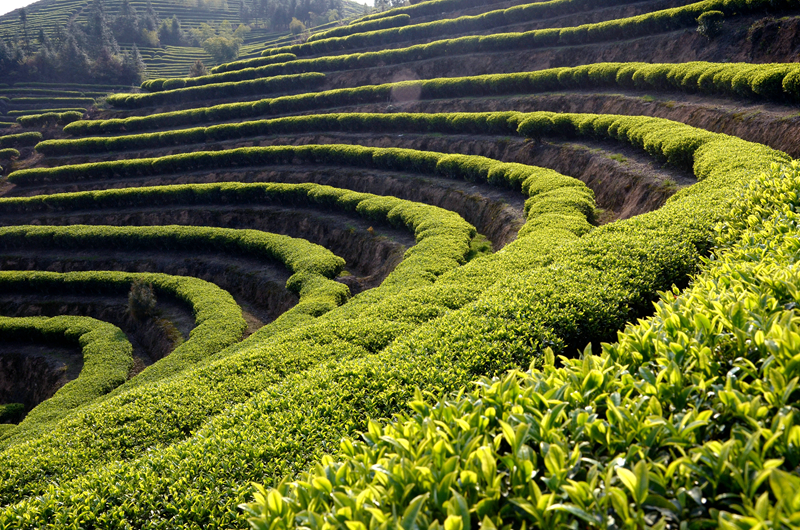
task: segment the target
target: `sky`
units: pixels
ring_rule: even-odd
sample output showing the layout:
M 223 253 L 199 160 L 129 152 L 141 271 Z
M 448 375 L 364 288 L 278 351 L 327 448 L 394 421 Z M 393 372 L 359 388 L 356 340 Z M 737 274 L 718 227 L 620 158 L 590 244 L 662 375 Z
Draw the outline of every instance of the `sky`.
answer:
M 0 16 L 14 10 L 33 3 L 37 0 L 0 0 Z

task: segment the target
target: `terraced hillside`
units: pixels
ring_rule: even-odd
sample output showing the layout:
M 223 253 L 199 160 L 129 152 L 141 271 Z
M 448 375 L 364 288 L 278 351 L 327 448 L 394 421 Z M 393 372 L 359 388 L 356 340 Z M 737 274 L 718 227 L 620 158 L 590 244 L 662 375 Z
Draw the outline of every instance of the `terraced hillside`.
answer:
M 204 41 L 215 34 L 230 37 L 222 29 L 231 24 L 231 33 L 241 22 L 249 28 L 245 35 L 238 35 L 238 53 L 230 57 L 250 58 L 259 55 L 267 41 L 290 43 L 299 38 L 289 31 L 289 24 L 295 15 L 310 27 L 309 34 L 322 32 L 351 21 L 365 12 L 366 7 L 351 0 L 305 0 L 291 3 L 255 0 L 39 0 L 23 9 L 17 9 L 0 16 L 0 68 L 14 70 L 12 78 L 3 81 L 32 81 L 47 82 L 62 79 L 77 81 L 64 64 L 79 68 L 87 55 L 92 62 L 97 59 L 93 41 L 106 41 L 111 34 L 117 41 L 104 52 L 116 55 L 118 44 L 122 53 L 134 58 L 140 57 L 147 70 L 142 72 L 144 77 L 178 77 L 187 75 L 198 59 L 209 67 L 220 61 L 203 46 Z M 110 80 L 97 73 L 78 80 L 82 82 L 109 83 L 119 83 L 121 78 L 114 78 L 115 62 L 100 54 Z M 101 31 L 94 31 L 101 18 L 107 27 Z M 133 45 L 138 46 L 139 55 L 133 52 Z M 82 30 L 88 30 L 91 36 L 82 35 Z
M 260 55 L 220 66 L 204 77 L 149 79 L 138 93 L 112 94 L 98 115 L 37 133 L 0 137 L 0 148 L 13 150 L 0 204 L 0 315 L 0 528 L 427 528 L 794 528 L 800 512 L 798 216 L 800 189 L 798 22 L 800 4 L 778 0 L 517 1 L 431 0 L 366 17 L 295 46 L 276 41 Z

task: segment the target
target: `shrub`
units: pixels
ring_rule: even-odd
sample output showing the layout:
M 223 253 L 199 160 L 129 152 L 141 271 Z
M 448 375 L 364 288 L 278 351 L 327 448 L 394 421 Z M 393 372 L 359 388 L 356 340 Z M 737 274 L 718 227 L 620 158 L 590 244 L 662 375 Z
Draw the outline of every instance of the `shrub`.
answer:
M 25 414 L 25 406 L 21 403 L 9 403 L 0 405 L 0 423 L 7 423 L 14 424 L 19 423 Z M 1 432 L 0 436 L 2 436 Z
M 724 18 L 724 12 L 713 10 L 702 13 L 697 19 L 698 26 L 697 29 L 698 33 L 707 38 L 712 39 L 721 34 Z
M 152 285 L 137 280 L 132 283 L 128 298 L 128 310 L 132 317 L 139 321 L 143 321 L 152 318 L 156 316 L 157 298 Z

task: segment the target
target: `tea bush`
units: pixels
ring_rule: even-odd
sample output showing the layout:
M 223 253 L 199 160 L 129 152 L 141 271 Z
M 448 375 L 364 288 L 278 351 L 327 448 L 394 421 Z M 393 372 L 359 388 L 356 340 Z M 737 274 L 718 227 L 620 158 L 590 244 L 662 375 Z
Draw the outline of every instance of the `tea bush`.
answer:
M 58 125 L 65 125 L 82 119 L 85 112 L 71 111 L 58 113 L 50 112 L 17 117 L 16 121 L 24 127 L 44 127 Z
M 800 165 L 795 162 L 754 179 L 717 229 L 718 249 L 688 290 L 662 293 L 654 316 L 627 326 L 614 344 L 602 344 L 602 353 L 594 356 L 590 345 L 579 359 L 560 356 L 558 362 L 550 349 L 528 373 L 512 372 L 500 378 L 479 380 L 457 394 L 436 401 L 419 393 L 408 404 L 409 411 L 384 424 L 370 421 L 361 439 L 343 439 L 337 458 L 325 457 L 293 482 L 284 481 L 269 492 L 259 486 L 253 502 L 243 505 L 254 529 L 338 526 L 353 528 L 409 527 L 440 528 L 493 528 L 603 526 L 630 527 L 681 524 L 747 528 L 768 524 L 790 527 L 797 523 L 800 452 L 800 426 L 795 425 L 799 319 L 793 308 L 798 300 L 797 247 L 793 236 L 799 225 Z
M 413 396 L 413 387 L 445 395 L 483 374 L 500 374 L 513 367 L 526 366 L 550 348 L 557 354 L 570 354 L 576 347 L 613 339 L 615 329 L 649 309 L 657 291 L 685 284 L 713 242 L 712 226 L 730 212 L 727 201 L 774 161 L 786 163 L 789 157 L 763 146 L 664 120 L 637 117 L 570 115 L 563 121 L 579 134 L 597 134 L 632 142 L 666 159 L 676 150 L 690 154 L 699 184 L 680 191 L 661 210 L 590 230 L 568 200 L 569 216 L 555 210 L 527 220 L 532 229 L 499 252 L 456 266 L 435 269 L 438 273 L 364 292 L 307 326 L 271 336 L 266 342 L 247 340 L 154 388 L 140 387 L 87 408 L 31 444 L 11 446 L 0 455 L 4 472 L 0 480 L 0 494 L 8 504 L 0 516 L 5 526 L 35 527 L 47 518 L 90 526 L 115 524 L 223 528 L 246 524 L 235 506 L 249 498 L 248 482 L 256 480 L 277 484 L 280 477 L 301 471 L 332 449 L 342 436 L 368 430 L 367 418 L 388 417 Z M 141 454 L 124 448 L 147 447 L 157 443 L 170 445 L 157 453 Z M 60 482 L 51 488 L 40 478 L 43 468 Z M 66 445 L 64 439 L 85 439 L 78 452 Z M 182 481 L 176 496 L 175 482 L 190 475 L 191 483 Z M 199 399 L 181 399 L 200 388 Z M 158 416 L 158 430 L 147 423 Z M 135 422 L 119 422 L 122 417 L 142 419 Z M 627 384 L 622 376 L 613 383 Z
M 14 148 L 35 145 L 43 140 L 42 134 L 37 132 L 28 132 L 24 133 L 0 136 L 0 148 Z
M 69 414 L 73 410 L 107 393 L 127 380 L 129 372 L 133 364 L 132 347 L 125 334 L 114 325 L 91 318 L 74 316 L 58 316 L 52 317 L 0 317 L 0 337 L 5 340 L 21 340 L 81 348 L 83 359 L 83 365 L 79 376 L 62 387 L 51 397 L 30 410 L 22 422 L 12 430 L 0 434 L 0 445 L 4 445 L 15 439 L 29 438 L 40 433 L 46 425 L 50 425 Z
M 119 119 L 83 121 L 70 124 L 64 130 L 75 137 L 88 134 L 155 129 L 285 113 L 318 110 L 338 106 L 390 102 L 393 91 L 419 87 L 420 100 L 432 99 L 538 93 L 562 89 L 638 88 L 644 90 L 678 90 L 691 93 L 705 93 L 777 101 L 800 101 L 800 89 L 796 88 L 793 80 L 800 68 L 794 64 L 766 64 L 690 62 L 677 64 L 603 63 L 574 67 L 562 67 L 531 72 L 411 81 L 333 90 L 232 104 Z M 82 146 L 52 139 L 43 145 L 42 152 L 52 146 L 64 146 L 59 153 L 68 154 L 68 146 Z M 715 74 L 722 74 L 714 83 Z
M 358 22 L 311 35 L 306 42 L 311 42 L 322 39 L 345 36 L 353 34 L 398 27 L 408 25 L 411 19 L 410 15 L 406 14 L 400 14 L 400 15 L 381 17 L 377 19 L 363 22 Z
M 107 98 L 107 102 L 114 107 L 130 109 L 150 106 L 188 102 L 206 99 L 214 99 L 231 98 L 239 96 L 257 95 L 291 90 L 312 89 L 324 83 L 325 75 L 321 73 L 305 73 L 295 75 L 275 76 L 269 78 L 235 82 L 210 84 L 188 88 L 177 87 L 173 89 L 165 87 L 163 91 L 141 94 L 112 94 Z

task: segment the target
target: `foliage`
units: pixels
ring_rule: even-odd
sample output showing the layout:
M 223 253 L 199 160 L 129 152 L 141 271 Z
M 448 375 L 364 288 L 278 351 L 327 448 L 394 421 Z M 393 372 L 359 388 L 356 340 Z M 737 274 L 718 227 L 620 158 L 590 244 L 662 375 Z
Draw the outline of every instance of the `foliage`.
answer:
M 635 528 L 683 524 L 728 528 L 791 527 L 797 523 L 800 426 L 795 424 L 799 320 L 795 311 L 798 249 L 791 235 L 799 227 L 800 165 L 795 162 L 755 179 L 716 231 L 721 246 L 689 290 L 662 293 L 654 316 L 627 326 L 615 344 L 603 344 L 601 355 L 594 356 L 590 345 L 578 360 L 561 356 L 558 365 L 552 351 L 546 351 L 541 367 L 476 382 L 472 389 L 434 403 L 420 392 L 408 404 L 410 411 L 383 425 L 370 421 L 362 440 L 344 439 L 337 459 L 326 457 L 293 482 L 284 481 L 268 492 L 259 486 L 254 502 L 244 505 L 254 529 L 341 526 L 349 528 L 419 528 L 524 527 L 572 528 L 576 526 Z
M 29 132 L 23 133 L 1 136 L 0 137 L 0 148 L 16 147 L 20 147 L 34 145 L 42 141 L 43 137 L 41 133 L 37 132 Z
M 7 424 L 16 424 L 21 420 L 25 413 L 25 406 L 21 403 L 9 403 L 7 404 L 0 405 L 0 422 Z M 0 432 L 0 436 L 2 436 L 4 432 Z
M 208 74 L 208 72 L 205 66 L 202 61 L 197 59 L 190 69 L 189 77 L 197 77 L 204 76 Z
M 754 65 L 747 63 L 714 63 L 697 61 L 686 63 L 599 63 L 584 66 L 555 68 L 531 72 L 411 81 L 323 91 L 309 94 L 291 95 L 256 101 L 222 105 L 119 119 L 83 121 L 65 127 L 65 132 L 78 136 L 94 133 L 143 130 L 266 115 L 277 115 L 291 112 L 317 110 L 339 106 L 383 102 L 392 97 L 392 91 L 401 88 L 419 87 L 420 99 L 448 98 L 533 93 L 562 89 L 600 89 L 608 87 L 633 88 L 644 90 L 677 90 L 690 93 L 718 94 L 776 101 L 800 101 L 800 67 L 792 63 Z M 117 105 L 148 101 L 149 94 L 135 95 L 119 94 L 110 100 Z M 182 88 L 195 78 L 201 83 L 228 77 L 211 75 L 206 77 L 170 80 L 169 88 Z M 193 92 L 187 91 L 170 96 L 181 100 L 191 100 Z M 241 86 L 232 82 L 213 85 L 221 88 Z M 283 76 L 281 83 L 292 83 L 297 77 Z M 308 82 L 312 84 L 323 77 L 309 77 Z M 238 76 L 246 71 L 230 73 Z M 261 82 L 270 83 L 270 78 Z M 241 90 L 250 85 L 243 84 Z
M 360 294 L 309 325 L 270 336 L 268 340 L 249 340 L 161 384 L 142 386 L 106 401 L 59 425 L 48 437 L 36 439 L 36 449 L 26 444 L 10 447 L 0 456 L 5 472 L 0 489 L 7 506 L 0 520 L 19 527 L 20 515 L 34 527 L 46 517 L 58 517 L 87 526 L 102 524 L 159 525 L 175 527 L 241 527 L 245 523 L 232 507 L 248 496 L 247 482 L 294 474 L 322 455 L 344 435 L 367 429 L 366 418 L 387 417 L 412 396 L 410 388 L 448 393 L 483 374 L 498 374 L 516 366 L 527 366 L 548 347 L 568 355 L 578 344 L 613 339 L 613 330 L 648 310 L 657 290 L 685 284 L 697 265 L 698 256 L 709 250 L 712 224 L 729 212 L 726 201 L 772 161 L 788 161 L 785 155 L 755 144 L 664 120 L 637 117 L 566 115 L 576 134 L 598 134 L 626 141 L 666 158 L 678 147 L 691 155 L 695 173 L 703 182 L 680 192 L 659 211 L 589 230 L 570 231 L 565 219 L 555 226 L 560 211 L 535 212 L 541 222 L 528 218 L 532 229 L 502 251 L 458 266 L 458 261 L 415 261 L 415 267 L 433 267 L 426 273 L 395 275 L 393 282 Z M 469 249 L 467 237 L 459 246 L 436 241 L 424 248 L 465 256 Z M 168 444 L 163 450 L 133 457 L 120 446 L 131 448 Z M 38 478 L 41 469 L 48 469 L 50 481 L 58 476 L 59 486 L 50 489 Z M 192 475 L 191 484 L 182 483 L 180 496 L 170 496 L 177 478 Z M 66 438 L 87 440 L 78 453 L 62 442 Z M 118 422 L 123 417 L 143 418 L 134 425 Z M 96 512 L 85 508 L 95 501 L 102 503 Z M 158 430 L 147 423 L 157 415 Z M 202 396 L 187 401 L 187 393 Z
M 211 84 L 186 88 L 184 79 L 171 79 L 164 82 L 162 91 L 146 94 L 112 94 L 107 98 L 107 102 L 114 106 L 122 108 L 137 108 L 146 106 L 193 101 L 200 99 L 227 98 L 246 95 L 261 94 L 285 91 L 295 89 L 309 89 L 317 87 L 325 81 L 325 75 L 320 73 L 305 73 L 296 75 L 276 76 L 268 78 L 245 81 Z
M 52 127 L 56 125 L 63 126 L 82 119 L 85 112 L 73 111 L 57 113 L 51 112 L 17 117 L 16 121 L 24 127 Z
M 698 25 L 697 32 L 708 39 L 711 39 L 717 36 L 721 33 L 724 19 L 724 13 L 720 11 L 706 11 L 697 18 Z
M 131 316 L 136 320 L 143 321 L 156 316 L 157 298 L 152 285 L 137 281 L 133 281 L 128 297 L 128 310 Z
M 704 0 L 679 7 L 655 11 L 631 17 L 562 28 L 534 30 L 520 33 L 496 33 L 485 36 L 466 36 L 443 41 L 440 36 L 481 31 L 508 24 L 550 16 L 557 16 L 576 9 L 597 9 L 597 1 L 551 0 L 476 15 L 423 23 L 388 29 L 363 32 L 343 37 L 333 37 L 297 45 L 267 49 L 262 54 L 294 53 L 299 56 L 309 56 L 327 53 L 339 53 L 343 50 L 382 46 L 416 40 L 436 38 L 434 42 L 381 52 L 382 58 L 396 61 L 438 57 L 444 54 L 515 50 L 545 47 L 553 45 L 570 45 L 599 42 L 616 39 L 620 34 L 630 38 L 692 26 L 697 22 L 697 17 L 708 11 L 733 12 L 763 9 L 771 0 L 756 0 L 743 6 L 735 6 L 728 0 Z M 629 0 L 604 0 L 608 4 L 625 3 Z
M 107 393 L 127 380 L 129 371 L 133 364 L 132 347 L 125 334 L 114 325 L 91 318 L 73 316 L 23 317 L 18 318 L 0 317 L 0 337 L 6 340 L 17 339 L 67 346 L 77 346 L 81 348 L 83 359 L 83 367 L 78 377 L 61 387 L 52 397 L 33 408 L 14 430 L 0 433 L 0 444 L 6 445 L 12 439 L 29 438 L 41 433 L 45 427 L 65 417 L 72 411 Z M 17 412 L 24 415 L 24 406 Z
M 336 37 L 340 37 L 353 34 L 398 27 L 407 25 L 410 21 L 411 17 L 405 14 L 388 17 L 382 17 L 378 19 L 370 21 L 355 23 L 349 25 L 336 28 L 312 35 L 307 42 Z

